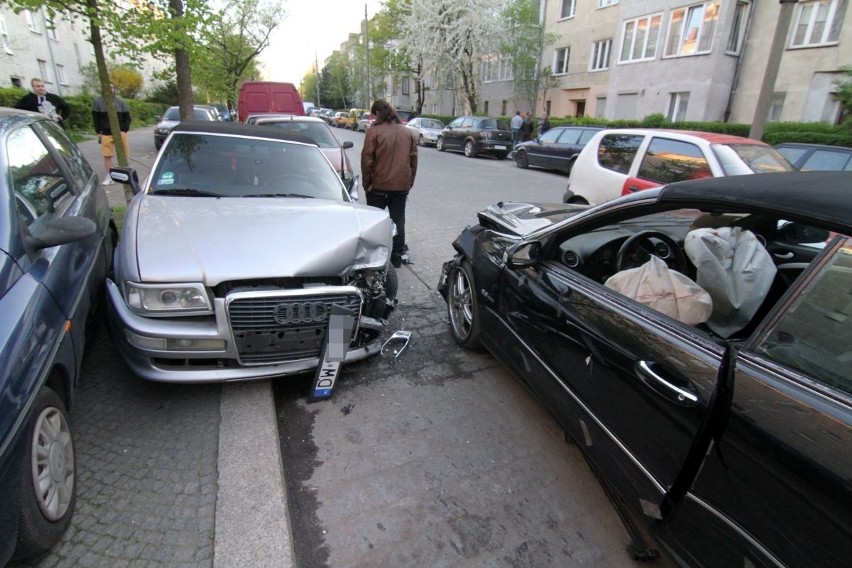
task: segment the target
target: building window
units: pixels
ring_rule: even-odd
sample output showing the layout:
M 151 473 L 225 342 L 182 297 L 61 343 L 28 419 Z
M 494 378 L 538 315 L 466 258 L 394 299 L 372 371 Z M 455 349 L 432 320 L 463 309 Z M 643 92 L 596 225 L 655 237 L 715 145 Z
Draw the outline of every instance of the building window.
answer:
M 597 8 L 603 8 L 619 4 L 619 0 L 597 0 Z
M 777 92 L 772 95 L 770 107 L 768 112 L 767 121 L 772 122 L 777 122 L 780 120 L 786 96 L 786 92 Z
M 483 110 L 485 115 L 488 116 L 489 116 L 489 101 L 485 100 L 483 104 Z
M 10 37 L 8 31 L 6 23 L 5 16 L 0 13 L 0 40 L 2 43 L 4 49 L 7 54 L 13 54 L 11 47 Z
M 409 79 L 408 77 L 403 77 L 401 81 L 401 91 L 402 95 L 408 95 L 410 94 L 410 90 Z
M 43 82 L 47 83 L 51 82 L 48 75 L 48 66 L 46 60 L 37 59 L 37 62 L 39 70 L 40 77 L 42 78 Z
M 57 40 L 56 28 L 55 23 L 55 18 L 49 14 L 50 13 L 45 12 L 45 26 L 47 35 L 50 39 Z
M 590 71 L 596 71 L 608 69 L 610 65 L 610 55 L 612 40 L 609 39 L 598 41 L 593 43 L 591 52 L 590 67 L 589 66 Z
M 57 80 L 59 84 L 64 85 L 68 85 L 67 80 L 65 75 L 64 66 L 57 64 L 56 67 Z
M 607 98 L 606 96 L 600 96 L 596 98 L 595 116 L 602 119 L 605 115 Z
M 749 2 L 739 1 L 736 6 L 726 50 L 727 52 L 733 54 L 739 54 L 744 39 L 750 6 Z
M 568 67 L 570 51 L 570 47 L 555 49 L 552 70 L 553 75 L 567 74 L 568 70 Z
M 791 43 L 791 47 L 802 47 L 837 43 L 845 13 L 847 0 L 814 0 L 796 4 L 797 12 L 794 17 L 793 36 Z
M 14 76 L 10 78 L 13 87 L 22 88 L 22 81 L 20 77 L 16 77 Z
M 24 14 L 27 22 L 28 27 L 30 31 L 36 33 L 40 33 L 40 29 L 38 25 L 36 14 L 29 10 L 24 10 Z
M 510 57 L 506 57 L 499 53 L 495 52 L 482 56 L 481 61 L 481 74 L 483 82 L 488 82 L 512 80 L 513 76 L 512 67 L 512 61 Z
M 562 3 L 560 15 L 560 19 L 563 19 L 573 17 L 575 14 L 576 4 L 576 0 L 562 0 Z
M 652 60 L 655 56 L 662 18 L 662 14 L 654 14 L 624 22 L 622 33 L 622 44 L 620 58 L 621 63 Z
M 670 93 L 670 97 L 669 106 L 667 114 L 667 119 L 671 122 L 681 122 L 685 120 L 689 99 L 689 92 L 678 92 L 676 93 Z
M 710 52 L 720 5 L 717 1 L 713 1 L 673 10 L 669 27 L 669 34 L 665 52 L 665 56 L 676 56 L 700 54 Z
M 504 100 L 501 101 L 501 116 L 508 116 L 507 109 L 508 111 L 507 103 L 508 105 L 508 101 L 504 99 Z

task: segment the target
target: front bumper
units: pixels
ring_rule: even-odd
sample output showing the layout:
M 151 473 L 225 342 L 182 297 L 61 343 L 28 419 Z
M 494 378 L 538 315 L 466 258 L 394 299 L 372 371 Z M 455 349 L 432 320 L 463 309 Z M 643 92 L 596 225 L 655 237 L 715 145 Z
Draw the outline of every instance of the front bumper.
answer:
M 107 279 L 109 321 L 124 359 L 136 375 L 148 380 L 178 383 L 202 383 L 249 380 L 303 373 L 317 367 L 328 324 L 316 315 L 290 323 L 278 323 L 273 315 L 277 307 L 288 303 L 317 306 L 321 303 L 347 304 L 357 315 L 344 363 L 361 360 L 380 352 L 381 345 L 380 336 L 386 322 L 362 314 L 363 300 L 356 288 L 349 286 L 331 286 L 318 289 L 280 290 L 255 293 L 236 293 L 213 301 L 214 313 L 208 316 L 192 318 L 150 318 L 140 316 L 128 308 L 117 285 Z M 219 341 L 224 348 L 213 350 L 172 350 L 142 347 L 131 342 L 131 338 L 145 338 L 181 341 Z M 250 304 L 240 312 L 239 303 L 244 300 Z M 269 316 L 256 317 L 259 310 Z

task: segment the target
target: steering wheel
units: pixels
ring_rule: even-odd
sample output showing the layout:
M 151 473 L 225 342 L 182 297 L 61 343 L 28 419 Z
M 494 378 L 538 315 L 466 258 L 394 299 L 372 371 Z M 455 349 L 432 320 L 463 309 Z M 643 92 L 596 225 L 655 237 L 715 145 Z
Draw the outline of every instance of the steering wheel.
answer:
M 687 261 L 685 254 L 671 237 L 659 231 L 641 231 L 628 238 L 622 245 L 617 253 L 616 266 L 616 271 L 637 267 L 648 261 L 651 256 L 657 256 L 666 263 L 669 268 L 682 273 L 686 273 Z M 667 257 L 659 257 L 655 248 L 654 242 L 650 239 L 662 241 L 671 251 Z

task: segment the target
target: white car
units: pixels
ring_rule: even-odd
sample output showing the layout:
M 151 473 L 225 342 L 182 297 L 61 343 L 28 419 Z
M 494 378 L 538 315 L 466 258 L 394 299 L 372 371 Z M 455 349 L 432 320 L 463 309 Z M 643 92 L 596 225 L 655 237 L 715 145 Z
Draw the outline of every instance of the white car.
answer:
M 761 173 L 793 171 L 791 164 L 772 147 L 760 141 L 731 135 L 704 132 L 638 128 L 640 129 L 609 129 L 600 131 L 586 145 L 578 156 L 571 171 L 567 190 L 562 200 L 567 203 L 582 203 L 596 205 L 644 189 L 684 180 Z
M 438 135 L 445 126 L 440 120 L 424 117 L 417 117 L 410 120 L 406 125 L 416 137 L 418 145 L 422 146 L 427 145 L 436 146 Z

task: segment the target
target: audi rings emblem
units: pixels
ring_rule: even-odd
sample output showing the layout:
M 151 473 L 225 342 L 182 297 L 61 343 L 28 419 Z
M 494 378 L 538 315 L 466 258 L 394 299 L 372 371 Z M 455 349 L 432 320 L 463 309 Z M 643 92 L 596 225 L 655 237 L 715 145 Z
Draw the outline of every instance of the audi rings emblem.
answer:
M 325 304 L 321 302 L 289 302 L 280 304 L 274 308 L 273 316 L 276 322 L 281 325 L 322 322 L 326 321 L 328 317 L 328 310 Z

